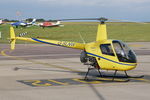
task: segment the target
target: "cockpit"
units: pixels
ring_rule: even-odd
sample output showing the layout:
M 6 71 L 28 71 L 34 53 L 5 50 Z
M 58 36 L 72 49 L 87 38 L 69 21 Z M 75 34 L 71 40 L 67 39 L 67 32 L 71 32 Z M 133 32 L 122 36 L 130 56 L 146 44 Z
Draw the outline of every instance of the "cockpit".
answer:
M 120 41 L 116 40 L 112 41 L 112 44 L 114 48 L 116 55 L 117 56 L 119 61 L 122 62 L 132 63 L 136 63 L 137 62 L 136 57 L 136 56 L 133 50 L 132 50 L 124 43 Z M 112 48 L 111 44 L 101 44 L 100 46 L 102 53 L 103 54 L 112 56 L 116 56 L 115 55 Z
M 115 50 L 117 56 L 120 62 L 125 62 L 132 63 L 136 63 L 137 62 L 135 53 L 132 51 L 134 50 L 132 50 L 124 43 L 120 41 L 113 41 L 113 46 Z

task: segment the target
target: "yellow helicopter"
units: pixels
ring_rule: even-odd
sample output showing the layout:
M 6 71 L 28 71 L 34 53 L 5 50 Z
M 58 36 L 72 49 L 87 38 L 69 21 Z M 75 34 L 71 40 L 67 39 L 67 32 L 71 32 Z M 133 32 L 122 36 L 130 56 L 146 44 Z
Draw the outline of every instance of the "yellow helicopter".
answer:
M 14 50 L 15 48 L 15 44 L 16 40 L 21 40 L 35 42 L 47 44 L 52 45 L 65 47 L 70 48 L 78 49 L 82 50 L 80 57 L 81 62 L 85 65 L 89 65 L 90 66 L 85 76 L 85 79 L 87 79 L 87 76 L 90 70 L 93 69 L 97 69 L 101 77 L 103 77 L 103 76 L 100 71 L 101 70 L 113 70 L 115 71 L 112 77 L 113 77 L 113 81 L 116 76 L 117 71 L 124 71 L 125 73 L 125 77 L 128 78 L 132 76 L 128 76 L 127 72 L 126 71 L 136 68 L 137 64 L 136 54 L 135 54 L 133 50 L 132 50 L 123 42 L 119 40 L 112 40 L 107 38 L 107 33 L 106 26 L 105 22 L 109 20 L 107 19 L 102 17 L 100 18 L 81 19 L 63 19 L 59 21 L 72 20 L 96 20 L 100 21 L 98 28 L 96 39 L 96 41 L 89 43 L 84 43 L 70 42 L 64 41 L 50 40 L 35 38 L 17 37 L 16 38 L 15 33 L 13 27 L 10 27 L 10 37 L 11 49 Z M 135 76 L 135 78 L 142 77 L 144 76 Z

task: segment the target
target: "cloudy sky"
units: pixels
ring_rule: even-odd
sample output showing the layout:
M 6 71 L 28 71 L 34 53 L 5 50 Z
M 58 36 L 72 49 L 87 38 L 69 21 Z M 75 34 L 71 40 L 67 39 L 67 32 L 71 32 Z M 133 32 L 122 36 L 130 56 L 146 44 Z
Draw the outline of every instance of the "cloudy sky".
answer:
M 16 19 L 35 18 L 53 19 L 68 18 L 84 18 L 97 17 L 101 17 L 101 16 L 113 19 L 122 19 L 136 21 L 150 21 L 150 0 L 1 0 L 0 3 L 0 18 Z M 20 14 L 16 14 L 16 12 L 20 12 Z

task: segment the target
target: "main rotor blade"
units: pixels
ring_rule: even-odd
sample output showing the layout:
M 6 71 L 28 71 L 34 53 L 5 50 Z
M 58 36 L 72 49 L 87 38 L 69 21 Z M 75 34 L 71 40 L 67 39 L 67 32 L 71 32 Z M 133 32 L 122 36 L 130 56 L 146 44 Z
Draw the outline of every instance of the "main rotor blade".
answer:
M 102 22 L 107 22 L 105 21 L 110 22 L 129 22 L 143 24 L 149 24 L 144 22 L 131 21 L 127 20 L 113 19 L 108 19 L 104 17 L 100 17 L 98 18 L 84 18 L 70 19 L 62 19 L 50 20 L 53 21 L 63 21 L 76 20 L 96 20 Z
M 72 19 L 64 19 L 52 20 L 55 21 L 63 21 L 76 20 L 96 20 L 101 21 L 105 21 L 109 20 L 103 17 L 99 17 L 101 18 L 84 18 Z
M 147 24 L 149 23 L 135 21 L 127 20 L 114 19 L 108 19 L 108 21 L 117 22 L 128 22 L 141 24 Z

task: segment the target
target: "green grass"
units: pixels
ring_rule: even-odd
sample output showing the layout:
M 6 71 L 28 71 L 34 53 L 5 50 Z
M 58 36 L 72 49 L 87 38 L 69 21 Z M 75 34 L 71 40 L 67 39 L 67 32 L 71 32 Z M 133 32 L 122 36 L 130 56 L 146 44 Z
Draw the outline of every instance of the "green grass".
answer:
M 32 37 L 36 38 L 37 37 L 45 39 L 59 40 L 72 41 L 78 42 L 82 42 L 81 37 L 80 39 L 79 33 L 80 33 L 86 42 L 90 42 L 95 41 L 97 29 L 98 22 L 66 22 L 62 24 L 64 24 L 64 27 L 59 27 L 47 28 L 43 29 L 37 26 L 34 26 L 26 28 L 15 28 L 16 35 L 19 35 L 19 33 L 28 32 L 28 34 L 24 37 Z M 150 41 L 150 24 L 146 24 L 130 23 L 107 23 L 108 38 L 111 39 L 115 39 L 122 40 L 128 42 L 138 41 L 141 42 Z M 2 38 L 0 39 L 0 43 L 8 43 L 9 33 L 9 29 L 10 25 L 1 25 L 0 27 L 0 31 L 2 34 Z M 17 41 L 17 43 L 24 43 L 24 41 Z

